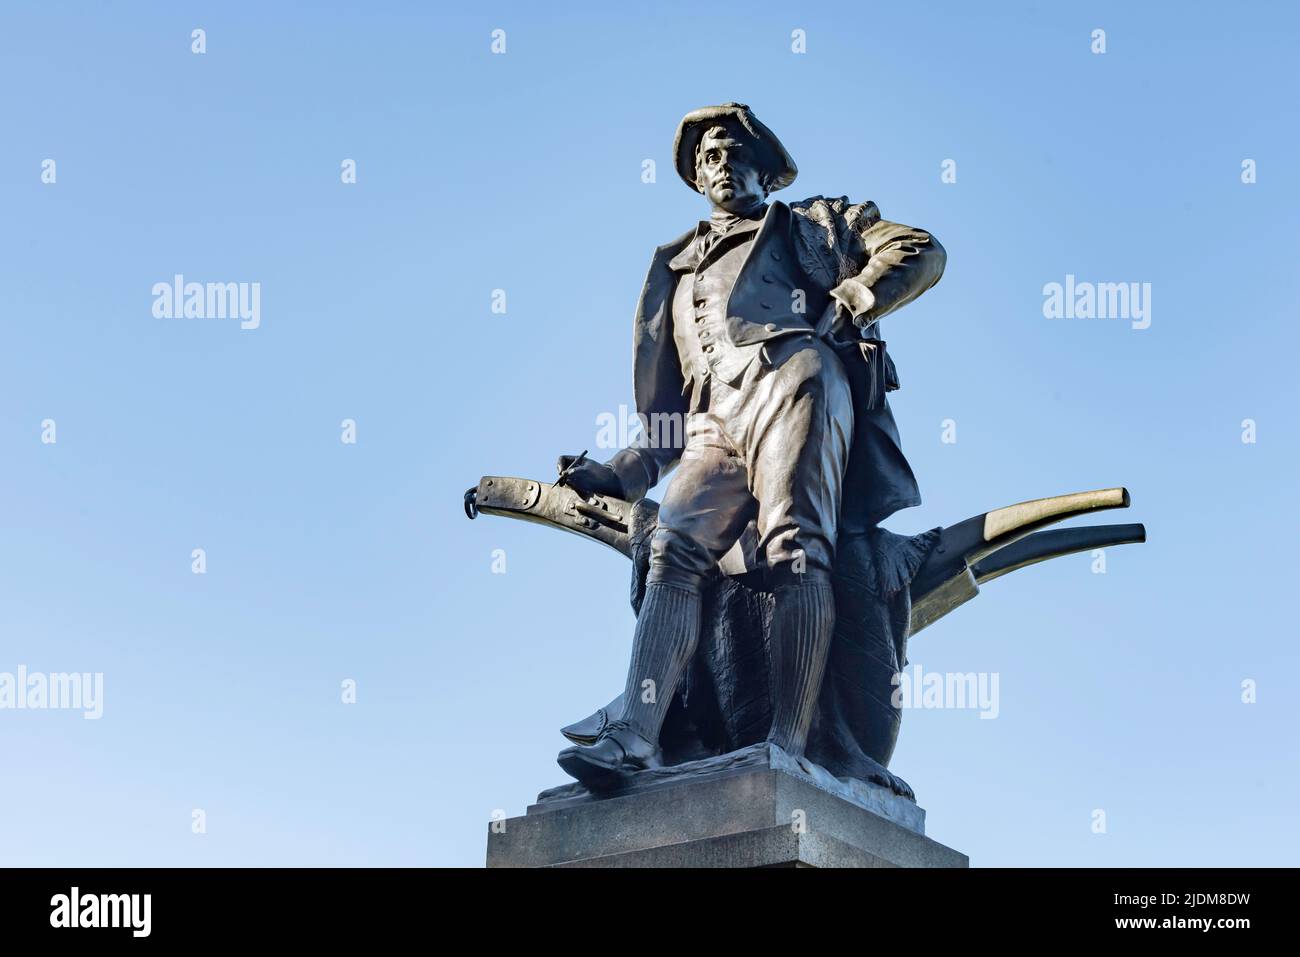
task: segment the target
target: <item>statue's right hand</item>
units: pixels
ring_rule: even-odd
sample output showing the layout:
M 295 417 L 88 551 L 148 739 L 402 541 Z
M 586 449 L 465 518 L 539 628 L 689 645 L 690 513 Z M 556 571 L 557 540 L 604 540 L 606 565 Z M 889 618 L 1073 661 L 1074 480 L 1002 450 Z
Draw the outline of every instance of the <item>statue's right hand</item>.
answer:
M 584 496 L 599 494 L 620 498 L 625 497 L 625 491 L 621 480 L 611 466 L 584 458 L 576 467 L 572 465 L 578 457 L 573 455 L 560 455 L 557 464 L 558 470 L 562 473 L 571 468 L 565 480 L 566 484 Z

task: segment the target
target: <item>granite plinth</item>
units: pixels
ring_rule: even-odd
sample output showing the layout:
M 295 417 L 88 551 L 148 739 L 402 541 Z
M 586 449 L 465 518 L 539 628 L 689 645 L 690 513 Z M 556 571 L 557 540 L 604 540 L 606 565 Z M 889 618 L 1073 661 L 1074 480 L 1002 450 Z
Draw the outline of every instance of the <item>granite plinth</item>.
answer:
M 767 745 L 758 745 L 676 774 L 667 769 L 633 775 L 620 791 L 593 793 L 575 784 L 544 791 L 526 813 L 489 827 L 487 866 L 500 867 L 967 867 L 968 857 L 924 836 L 924 811 L 908 798 L 858 782 L 819 781 L 806 765 Z

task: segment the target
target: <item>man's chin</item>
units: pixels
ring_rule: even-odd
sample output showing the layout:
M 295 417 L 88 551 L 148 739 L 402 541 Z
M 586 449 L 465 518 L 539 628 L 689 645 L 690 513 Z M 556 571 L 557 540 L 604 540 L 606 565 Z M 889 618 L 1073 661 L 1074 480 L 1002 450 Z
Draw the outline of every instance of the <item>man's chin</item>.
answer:
M 743 215 L 758 207 L 761 203 L 761 199 L 750 197 L 737 197 L 733 195 L 725 199 L 720 198 L 714 202 L 714 206 L 736 215 Z

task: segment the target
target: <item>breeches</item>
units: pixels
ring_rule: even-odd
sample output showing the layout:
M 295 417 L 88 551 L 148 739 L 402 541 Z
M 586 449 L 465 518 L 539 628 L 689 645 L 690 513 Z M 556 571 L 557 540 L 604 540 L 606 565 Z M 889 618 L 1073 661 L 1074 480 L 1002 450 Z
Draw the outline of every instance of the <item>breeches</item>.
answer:
M 827 345 L 813 336 L 771 341 L 734 387 L 716 380 L 710 381 L 706 408 L 687 416 L 682 457 L 659 510 L 658 525 L 651 542 L 651 581 L 707 575 L 753 519 L 757 527 L 759 549 L 776 581 L 793 574 L 828 574 L 833 561 L 843 481 L 853 432 L 853 407 L 849 385 L 841 361 Z

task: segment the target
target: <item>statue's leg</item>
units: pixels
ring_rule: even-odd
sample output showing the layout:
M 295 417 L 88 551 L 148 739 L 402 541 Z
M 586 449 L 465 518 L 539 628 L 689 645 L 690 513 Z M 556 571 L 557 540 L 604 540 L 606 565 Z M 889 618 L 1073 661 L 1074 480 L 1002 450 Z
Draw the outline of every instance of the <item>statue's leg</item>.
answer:
M 739 536 L 754 513 L 745 467 L 734 451 L 709 439 L 713 434 L 705 417 L 692 416 L 686 449 L 659 511 L 658 524 L 651 540 L 651 557 L 646 589 L 637 620 L 621 715 L 612 720 L 594 744 L 567 749 L 559 755 L 561 767 L 581 780 L 594 784 L 614 772 L 651 766 L 658 761 L 660 730 L 686 667 L 698 645 L 703 585 L 718 561 Z
M 771 642 L 772 665 L 773 717 L 767 740 L 794 756 L 802 755 L 806 746 L 823 678 L 835 620 L 834 596 L 829 579 L 810 571 L 798 582 L 779 586 L 775 588 Z
M 853 430 L 852 398 L 840 359 L 817 339 L 804 344 L 756 381 L 744 408 L 745 445 L 758 511 L 759 544 L 765 556 L 775 599 L 770 644 L 772 661 L 773 719 L 768 740 L 796 757 L 804 752 L 818 699 L 835 622 L 835 602 L 830 576 L 834 555 L 843 479 Z

